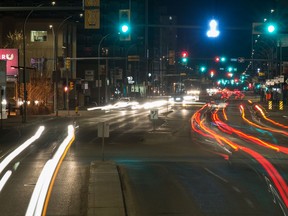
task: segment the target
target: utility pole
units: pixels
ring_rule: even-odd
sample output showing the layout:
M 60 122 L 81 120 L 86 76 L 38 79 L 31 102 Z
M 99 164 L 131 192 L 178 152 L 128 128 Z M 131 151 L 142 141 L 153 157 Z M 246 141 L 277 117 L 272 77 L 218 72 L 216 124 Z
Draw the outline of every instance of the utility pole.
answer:
M 149 62 L 148 63 L 149 59 L 149 55 L 148 38 L 148 16 L 149 12 L 148 14 L 149 6 L 148 8 L 149 2 L 149 0 L 146 0 L 145 3 L 145 54 L 144 52 L 145 58 L 145 79 L 144 79 L 147 86 L 148 82 L 148 78 Z

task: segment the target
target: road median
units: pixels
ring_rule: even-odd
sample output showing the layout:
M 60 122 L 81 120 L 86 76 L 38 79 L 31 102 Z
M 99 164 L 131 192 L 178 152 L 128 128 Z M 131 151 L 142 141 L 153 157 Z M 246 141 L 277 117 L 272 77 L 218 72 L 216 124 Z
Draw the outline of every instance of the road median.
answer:
M 90 172 L 88 194 L 88 209 L 87 216 L 126 216 L 125 211 L 122 191 L 121 186 L 120 179 L 116 164 L 111 161 L 93 161 L 90 165 Z

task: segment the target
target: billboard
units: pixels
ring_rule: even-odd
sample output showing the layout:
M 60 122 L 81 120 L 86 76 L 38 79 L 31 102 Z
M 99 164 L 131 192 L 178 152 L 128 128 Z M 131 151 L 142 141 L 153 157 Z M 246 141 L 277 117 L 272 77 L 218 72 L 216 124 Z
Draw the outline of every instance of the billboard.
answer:
M 7 76 L 13 76 L 18 75 L 18 57 L 18 49 L 0 49 L 0 60 L 3 60 L 7 62 L 6 65 L 7 72 Z M 17 68 L 13 68 L 12 66 L 17 67 Z

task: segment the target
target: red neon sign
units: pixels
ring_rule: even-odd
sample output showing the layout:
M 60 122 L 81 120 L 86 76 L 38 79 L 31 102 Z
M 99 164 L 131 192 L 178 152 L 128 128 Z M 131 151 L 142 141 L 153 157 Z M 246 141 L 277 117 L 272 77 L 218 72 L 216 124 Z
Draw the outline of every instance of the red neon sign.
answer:
M 18 54 L 18 49 L 0 49 L 0 59 L 3 60 L 7 62 L 6 65 L 7 75 L 9 76 L 13 76 L 18 75 Z M 17 68 L 13 68 L 16 67 L 17 67 Z M 13 66 L 15 67 L 12 67 Z

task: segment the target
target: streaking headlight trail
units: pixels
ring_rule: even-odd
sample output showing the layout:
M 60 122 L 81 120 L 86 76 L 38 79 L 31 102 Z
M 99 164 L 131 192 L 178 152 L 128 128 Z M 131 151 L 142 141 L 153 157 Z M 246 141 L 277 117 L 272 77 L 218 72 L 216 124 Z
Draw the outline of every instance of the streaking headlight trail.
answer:
M 8 155 L 5 158 L 0 164 L 0 173 L 2 173 L 2 172 L 10 162 L 22 152 L 35 141 L 40 137 L 43 132 L 45 128 L 44 126 L 40 126 L 35 135 L 30 138 Z
M 5 174 L 0 181 L 0 192 L 1 192 L 6 183 L 12 174 L 12 171 L 10 170 L 8 170 Z
M 30 216 L 35 215 L 39 216 L 43 214 L 46 210 L 48 203 L 53 184 L 60 166 L 69 148 L 75 139 L 74 128 L 71 124 L 68 127 L 68 135 L 60 145 L 56 152 L 53 156 L 53 158 L 47 161 L 38 179 L 32 195 L 26 212 L 26 216 Z

